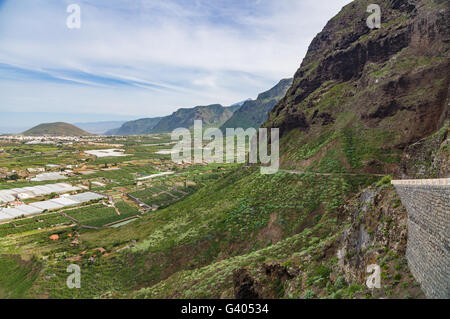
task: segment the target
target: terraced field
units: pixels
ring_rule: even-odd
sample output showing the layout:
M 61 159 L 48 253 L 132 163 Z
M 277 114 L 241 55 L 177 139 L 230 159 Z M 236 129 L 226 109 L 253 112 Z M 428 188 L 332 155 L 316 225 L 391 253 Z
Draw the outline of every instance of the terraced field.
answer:
M 192 188 L 183 187 L 181 188 L 177 188 L 167 185 L 163 184 L 161 185 L 153 186 L 149 188 L 135 192 L 131 193 L 132 196 L 142 201 L 150 206 L 155 205 L 159 207 L 166 207 L 182 199 L 193 192 L 195 190 Z
M 76 220 L 79 225 L 95 227 L 101 227 L 105 225 L 120 221 L 127 218 L 138 215 L 138 211 L 134 209 L 130 206 L 124 202 L 119 202 L 117 205 L 118 210 L 119 208 L 120 216 L 117 212 L 115 208 L 111 207 L 107 207 L 101 204 L 81 208 L 73 210 L 67 212 L 67 215 Z
M 13 234 L 19 234 L 27 232 L 46 228 L 50 228 L 63 225 L 69 225 L 74 223 L 70 219 L 57 213 L 53 213 L 51 214 L 41 215 L 31 218 L 16 220 L 14 220 L 9 223 L 0 225 L 0 237 L 4 237 Z

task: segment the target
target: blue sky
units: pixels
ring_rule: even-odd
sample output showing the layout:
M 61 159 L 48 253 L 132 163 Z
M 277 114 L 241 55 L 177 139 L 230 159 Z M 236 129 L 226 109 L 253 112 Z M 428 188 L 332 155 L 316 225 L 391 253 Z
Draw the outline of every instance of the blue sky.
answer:
M 293 76 L 305 54 L 310 41 L 349 0 L 133 0 L 0 0 L 0 127 L 22 127 L 37 124 L 47 118 L 48 122 L 73 118 L 77 121 L 126 119 L 167 115 L 179 108 L 218 103 L 229 105 L 248 98 L 255 98 L 257 94 L 275 85 L 280 79 Z M 81 29 L 70 29 L 66 27 L 67 6 L 74 3 L 81 6 Z M 16 123 L 18 113 L 23 123 Z

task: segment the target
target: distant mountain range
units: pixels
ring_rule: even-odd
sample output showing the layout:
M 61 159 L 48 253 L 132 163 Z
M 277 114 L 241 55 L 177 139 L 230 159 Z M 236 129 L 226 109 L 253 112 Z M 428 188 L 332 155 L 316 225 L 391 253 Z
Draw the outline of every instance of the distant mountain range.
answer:
M 71 123 L 74 125 L 79 128 L 93 134 L 103 134 L 108 131 L 119 127 L 125 123 L 127 121 L 101 121 L 97 122 L 91 122 L 75 123 Z
M 242 128 L 246 129 L 251 127 L 258 128 L 268 119 L 268 114 L 273 108 L 284 96 L 289 88 L 292 84 L 293 78 L 289 79 L 283 79 L 273 88 L 259 95 L 256 100 L 246 100 L 239 109 L 223 124 L 221 129 L 224 130 L 227 128 Z
M 245 102 L 250 101 L 253 99 L 249 98 L 243 101 L 239 102 L 238 102 L 234 104 L 230 105 L 233 106 L 242 106 Z
M 161 119 L 161 116 L 156 118 L 145 118 L 132 121 L 126 122 L 119 128 L 111 129 L 104 134 L 106 135 L 133 135 L 148 134 L 158 123 Z
M 62 122 L 57 122 L 55 123 L 44 123 L 34 127 L 24 132 L 23 135 L 28 136 L 84 136 L 93 135 L 71 124 L 66 123 Z
M 187 108 L 180 109 L 173 113 L 172 115 L 162 118 L 159 122 L 151 131 L 153 133 L 161 133 L 170 132 L 177 128 L 191 128 L 194 124 L 194 120 L 202 120 L 205 127 L 219 127 L 233 115 L 233 112 L 237 110 L 241 106 L 237 105 L 228 107 L 225 107 L 219 104 L 212 104 L 214 105 L 202 106 L 198 106 L 189 109 Z
M 268 117 L 268 113 L 282 98 L 292 83 L 292 79 L 283 79 L 274 87 L 268 91 L 260 94 L 256 100 L 249 99 L 239 102 L 227 107 L 219 104 L 215 104 L 204 106 L 197 106 L 193 108 L 182 108 L 168 116 L 155 118 L 145 118 L 132 121 L 126 122 L 119 128 L 109 130 L 104 134 L 109 135 L 134 135 L 158 133 L 168 133 L 179 127 L 187 128 L 191 128 L 196 120 L 202 120 L 204 127 L 225 127 L 235 128 L 240 127 L 244 128 L 253 127 L 258 128 Z
M 256 100 L 249 99 L 234 104 L 230 106 L 223 106 L 219 104 L 215 104 L 203 106 L 197 106 L 193 108 L 181 108 L 167 117 L 144 118 L 131 121 L 110 121 L 90 122 L 70 124 L 62 122 L 41 124 L 25 132 L 24 135 L 46 135 L 69 136 L 78 136 L 95 134 L 100 135 L 140 135 L 156 133 L 168 133 L 177 128 L 191 128 L 196 120 L 202 120 L 204 127 L 218 127 L 224 130 L 227 128 L 236 128 L 240 127 L 246 129 L 250 127 L 259 128 L 268 118 L 268 114 L 283 97 L 292 84 L 292 79 L 283 79 L 275 86 L 269 90 L 258 95 Z

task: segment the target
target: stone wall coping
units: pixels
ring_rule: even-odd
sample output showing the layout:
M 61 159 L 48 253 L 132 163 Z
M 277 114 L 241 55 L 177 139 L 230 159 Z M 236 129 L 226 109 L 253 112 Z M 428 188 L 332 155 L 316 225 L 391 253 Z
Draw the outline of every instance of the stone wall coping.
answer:
M 439 186 L 450 186 L 450 178 L 445 178 L 441 179 L 422 179 L 402 180 L 392 180 L 391 183 L 393 185 L 427 185 L 434 186 L 432 185 Z

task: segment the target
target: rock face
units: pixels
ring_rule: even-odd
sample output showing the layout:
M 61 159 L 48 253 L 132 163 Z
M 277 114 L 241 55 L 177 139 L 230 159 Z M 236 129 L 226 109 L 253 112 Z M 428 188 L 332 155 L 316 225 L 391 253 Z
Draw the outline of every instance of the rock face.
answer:
M 401 204 L 398 196 L 392 187 L 388 185 L 375 185 L 364 190 L 347 204 L 340 214 L 341 220 L 348 225 L 342 233 L 339 239 L 336 252 L 338 259 L 336 270 L 343 273 L 346 282 L 357 282 L 364 285 L 368 275 L 366 271 L 369 265 L 375 264 L 380 266 L 383 276 L 381 281 L 384 286 L 375 292 L 379 296 L 385 295 L 386 289 L 397 290 L 391 292 L 399 296 L 405 293 L 402 297 L 412 296 L 424 298 L 424 296 L 420 288 L 416 286 L 408 268 L 405 256 L 408 242 L 408 218 L 406 210 Z M 396 282 L 403 280 L 405 286 L 410 286 L 407 290 L 402 291 Z
M 233 278 L 235 298 L 238 299 L 256 299 L 261 298 L 255 290 L 254 284 L 254 280 L 251 276 L 246 269 L 238 269 L 234 274 Z
M 401 165 L 401 175 L 402 179 L 440 178 L 446 178 L 450 176 L 449 170 L 450 154 L 449 150 L 448 131 L 448 122 L 440 130 L 432 135 L 422 139 L 415 143 L 410 145 L 405 149 Z
M 359 144 L 366 144 L 365 150 L 357 145 L 352 155 L 343 149 L 341 153 L 347 158 L 341 162 L 343 167 L 373 171 L 373 165 L 380 172 L 398 172 L 399 162 L 398 154 L 407 146 L 435 132 L 443 125 L 448 113 L 447 97 L 449 84 L 450 62 L 449 58 L 450 28 L 448 23 L 450 16 L 448 2 L 443 0 L 397 0 L 383 1 L 381 5 L 382 24 L 380 29 L 369 29 L 365 22 L 369 15 L 366 10 L 371 1 L 359 0 L 348 5 L 328 23 L 312 42 L 299 70 L 295 74 L 293 84 L 285 96 L 272 110 L 263 127 L 278 127 L 284 140 L 284 152 L 291 153 L 295 143 L 312 142 L 316 145 L 317 160 L 322 159 L 330 145 L 345 143 L 345 133 L 349 128 Z M 287 154 L 282 161 L 288 163 L 287 157 L 296 157 L 297 166 L 305 166 L 298 154 Z M 377 153 L 377 147 L 389 155 L 389 159 Z M 361 153 L 361 158 L 352 163 L 352 157 Z M 325 133 L 330 137 L 325 140 L 320 136 Z M 364 157 L 364 153 L 372 155 Z
M 447 105 L 447 109 L 442 115 L 442 120 L 444 124 L 441 129 L 433 134 L 422 139 L 415 143 L 410 145 L 405 149 L 401 165 L 401 178 L 406 179 L 435 178 L 445 178 L 450 177 L 449 166 L 450 160 L 449 141 L 448 136 L 450 121 L 448 110 L 448 106 L 450 105 L 450 94 L 448 94 L 446 105 Z
M 258 128 L 268 119 L 268 113 L 285 95 L 292 83 L 293 79 L 283 79 L 273 88 L 259 95 L 256 100 L 251 100 L 247 101 L 234 113 L 232 117 L 223 124 L 222 129 L 224 132 L 226 128 L 241 128 L 245 129 L 250 128 Z

